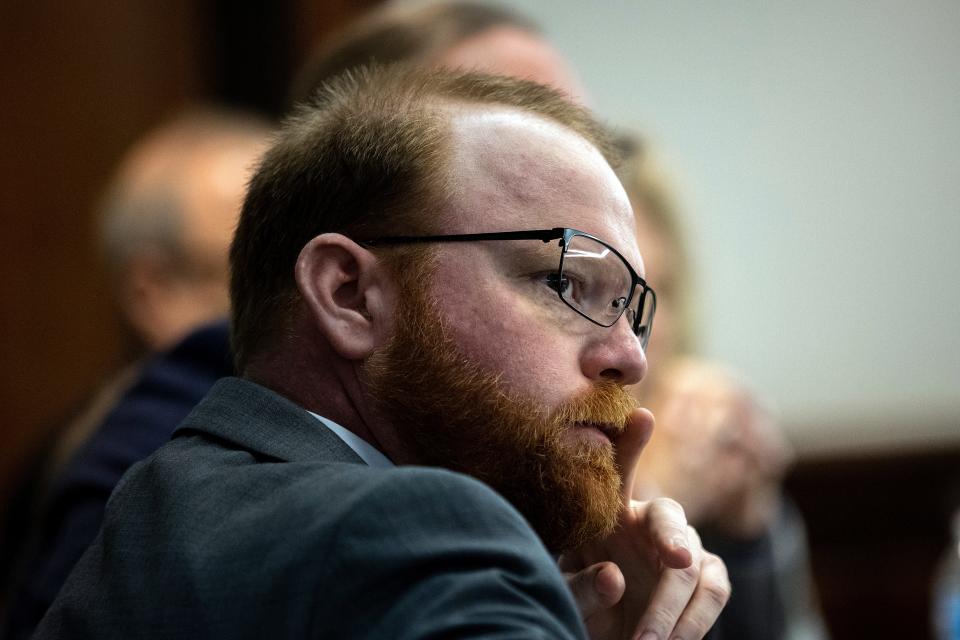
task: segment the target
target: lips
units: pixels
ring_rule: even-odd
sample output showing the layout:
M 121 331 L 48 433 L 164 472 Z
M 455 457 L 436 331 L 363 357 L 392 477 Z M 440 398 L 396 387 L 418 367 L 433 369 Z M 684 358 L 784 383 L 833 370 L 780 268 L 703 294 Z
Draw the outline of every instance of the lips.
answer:
M 593 422 L 577 422 L 574 427 L 581 428 L 593 429 L 600 432 L 606 439 L 611 441 L 619 435 L 622 430 L 623 429 L 609 423 Z

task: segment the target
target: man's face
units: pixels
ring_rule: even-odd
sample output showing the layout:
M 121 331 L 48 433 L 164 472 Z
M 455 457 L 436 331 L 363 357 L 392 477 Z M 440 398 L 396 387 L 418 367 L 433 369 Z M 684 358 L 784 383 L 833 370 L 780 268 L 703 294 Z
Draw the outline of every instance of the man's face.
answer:
M 554 408 L 592 388 L 601 379 L 629 385 L 639 380 L 646 371 L 646 359 L 625 317 L 609 328 L 600 327 L 579 316 L 560 301 L 554 290 L 544 286 L 544 271 L 555 270 L 560 258 L 557 243 L 534 240 L 443 244 L 436 247 L 437 268 L 432 290 L 454 340 L 467 357 L 498 373 L 509 388 L 536 397 L 545 407 Z M 576 134 L 533 116 L 507 110 L 482 112 L 467 110 L 454 117 L 454 156 L 451 169 L 455 198 L 442 214 L 443 233 L 463 233 L 571 227 L 593 234 L 618 249 L 642 276 L 643 265 L 636 242 L 633 213 L 625 191 L 600 153 Z
M 614 461 L 612 444 L 633 404 L 623 385 L 635 383 L 645 374 L 646 359 L 625 317 L 607 329 L 591 323 L 566 306 L 547 284 L 547 274 L 556 270 L 561 252 L 556 242 L 514 241 L 439 244 L 433 249 L 429 273 L 402 277 L 394 339 L 367 362 L 367 376 L 381 409 L 422 463 L 441 465 L 479 477 L 501 493 L 525 515 L 551 549 L 559 552 L 607 532 L 613 527 L 619 506 L 620 477 Z M 629 202 L 610 168 L 596 150 L 574 134 L 537 118 L 506 109 L 492 112 L 462 111 L 453 116 L 455 154 L 450 167 L 455 197 L 441 217 L 442 234 L 572 227 L 591 233 L 615 246 L 638 270 L 642 269 Z

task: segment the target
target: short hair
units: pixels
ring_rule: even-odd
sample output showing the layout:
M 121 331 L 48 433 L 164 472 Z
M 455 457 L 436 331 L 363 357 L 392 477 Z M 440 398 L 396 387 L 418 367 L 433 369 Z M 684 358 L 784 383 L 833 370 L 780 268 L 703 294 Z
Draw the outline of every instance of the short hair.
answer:
M 427 233 L 439 223 L 428 211 L 441 207 L 448 196 L 445 166 L 450 156 L 449 107 L 453 105 L 478 105 L 519 109 L 554 122 L 582 136 L 614 164 L 616 152 L 604 127 L 583 108 L 571 103 L 556 90 L 528 81 L 479 73 L 419 69 L 406 65 L 364 67 L 340 76 L 323 86 L 312 103 L 301 105 L 283 126 L 252 178 L 231 250 L 232 337 L 238 371 L 243 372 L 253 354 L 281 336 L 300 299 L 294 278 L 294 268 L 300 251 L 314 236 L 334 231 L 360 240 L 375 234 Z
M 533 21 L 511 10 L 501 7 L 473 2 L 439 2 L 441 3 L 390 4 L 376 8 L 322 42 L 312 53 L 295 78 L 291 98 L 296 102 L 307 100 L 323 82 L 353 68 L 376 63 L 385 65 L 400 62 L 423 62 L 439 55 L 471 37 L 498 27 L 511 27 L 533 34 L 540 34 L 540 29 Z
M 269 130 L 268 125 L 256 116 L 242 112 L 214 107 L 198 106 L 187 109 L 158 127 L 129 151 L 103 195 L 99 205 L 98 240 L 107 268 L 115 278 L 122 274 L 132 258 L 148 251 L 169 259 L 173 265 L 181 262 L 184 252 L 184 221 L 188 204 L 183 192 L 184 172 L 189 170 L 183 160 L 206 146 L 232 140 L 243 141 L 264 140 Z
M 620 132 L 616 139 L 620 160 L 616 172 L 630 200 L 637 218 L 644 217 L 661 235 L 672 255 L 675 266 L 674 273 L 662 275 L 659 283 L 655 280 L 650 282 L 662 300 L 669 299 L 676 309 L 676 333 L 678 354 L 693 351 L 695 337 L 693 328 L 692 297 L 693 289 L 691 268 L 682 213 L 673 187 L 646 141 L 638 135 Z

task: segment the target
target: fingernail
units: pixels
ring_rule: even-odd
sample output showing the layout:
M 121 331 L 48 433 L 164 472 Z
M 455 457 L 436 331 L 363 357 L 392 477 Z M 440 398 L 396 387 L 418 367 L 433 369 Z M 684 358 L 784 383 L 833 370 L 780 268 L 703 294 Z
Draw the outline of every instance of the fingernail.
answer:
M 640 638 L 640 640 L 659 640 L 659 636 L 653 631 L 646 631 Z
M 684 549 L 689 550 L 689 543 L 686 537 L 682 535 L 676 535 L 671 540 L 671 545 L 675 547 Z M 645 638 L 640 640 L 646 640 Z

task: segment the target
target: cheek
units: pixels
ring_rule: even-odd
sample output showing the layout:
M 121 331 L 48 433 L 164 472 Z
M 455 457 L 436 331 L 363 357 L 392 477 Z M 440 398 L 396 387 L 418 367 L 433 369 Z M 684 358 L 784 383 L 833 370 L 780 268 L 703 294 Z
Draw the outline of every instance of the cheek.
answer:
M 565 402 L 572 390 L 578 387 L 579 369 L 576 365 L 576 349 L 570 338 L 545 321 L 543 310 L 530 304 L 516 291 L 505 285 L 496 286 L 488 280 L 474 279 L 470 287 L 458 285 L 455 278 L 445 278 L 438 273 L 433 293 L 445 321 L 448 333 L 465 356 L 488 371 L 499 375 L 508 389 L 532 397 L 549 406 Z

